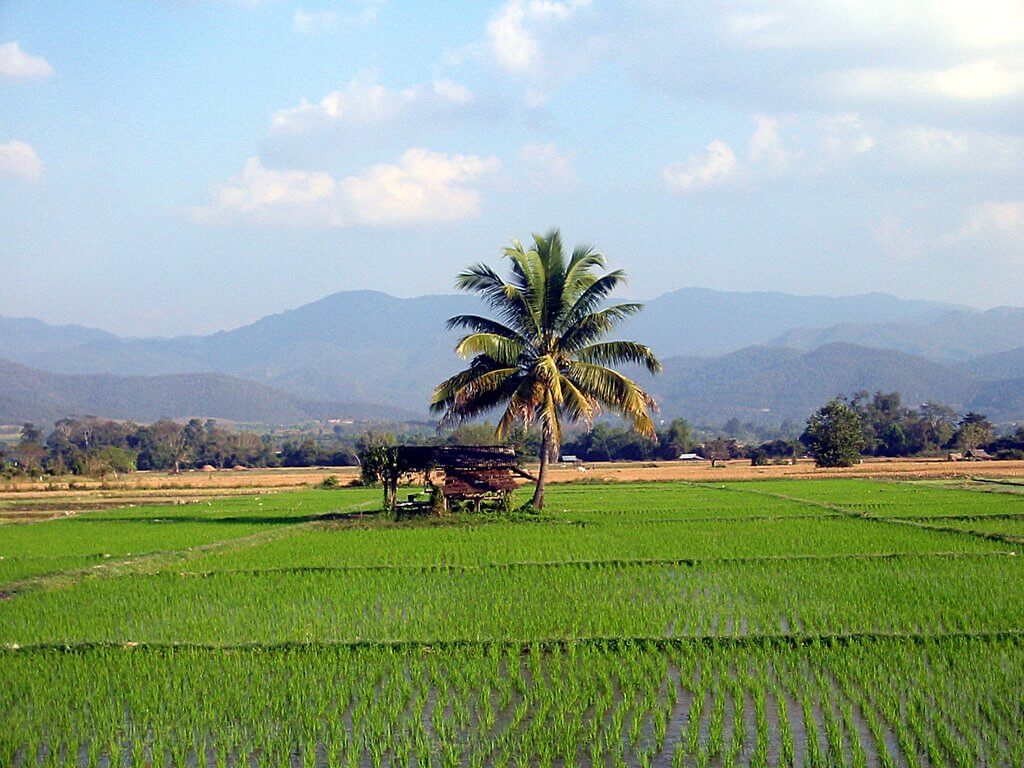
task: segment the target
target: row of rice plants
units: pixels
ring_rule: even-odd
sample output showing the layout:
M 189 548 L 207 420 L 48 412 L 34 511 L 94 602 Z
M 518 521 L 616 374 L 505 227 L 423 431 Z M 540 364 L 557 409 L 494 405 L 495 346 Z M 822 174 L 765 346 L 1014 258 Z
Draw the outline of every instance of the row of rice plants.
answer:
M 997 515 L 1024 515 L 1024 495 L 970 490 L 932 485 L 861 479 L 825 479 L 821 480 L 780 480 L 725 483 L 721 487 L 745 494 L 764 493 L 776 494 L 789 498 L 833 505 L 873 516 L 922 517 L 963 517 Z
M 1024 754 L 1020 681 L 1024 675 L 1024 648 L 1019 640 L 946 639 L 927 641 L 878 640 L 802 645 L 783 643 L 603 643 L 547 647 L 472 645 L 448 649 L 308 648 L 278 650 L 112 649 L 0 652 L 0 762 L 12 766 L 122 765 L 391 766 L 640 766 L 895 765 L 1020 766 Z
M 889 526 L 851 518 L 824 518 L 816 519 L 753 519 L 749 520 L 630 523 L 613 522 L 578 524 L 543 522 L 528 524 L 495 522 L 491 524 L 401 528 L 312 528 L 295 535 L 230 553 L 203 556 L 172 568 L 194 572 L 247 569 L 377 566 L 479 565 L 539 562 L 622 561 L 859 555 L 863 554 L 953 552 L 988 552 L 1008 549 L 1005 544 L 952 533 L 902 526 Z
M 826 510 L 772 497 L 723 493 L 721 488 L 682 483 L 643 483 L 639 484 L 610 484 L 604 485 L 574 484 L 550 486 L 546 500 L 546 512 L 563 519 L 594 521 L 650 519 L 682 520 L 763 517 L 819 516 L 833 514 Z
M 88 578 L 62 589 L 29 591 L 0 602 L 0 642 L 19 645 L 96 642 L 190 643 L 228 645 L 251 643 L 476 640 L 544 640 L 553 638 L 820 635 L 870 633 L 921 634 L 1018 631 L 1024 624 L 1024 560 L 1006 553 L 983 555 L 705 562 L 696 564 L 603 564 L 432 569 L 354 569 L 334 571 L 225 572 L 202 576 L 170 573 Z
M 370 503 L 368 490 L 335 494 L 319 491 L 275 494 L 244 499 L 223 499 L 176 506 L 144 507 L 88 512 L 74 517 L 0 527 L 0 587 L 25 578 L 87 567 L 100 562 L 147 553 L 176 551 L 246 536 L 280 525 L 295 524 L 329 512 L 358 510 Z

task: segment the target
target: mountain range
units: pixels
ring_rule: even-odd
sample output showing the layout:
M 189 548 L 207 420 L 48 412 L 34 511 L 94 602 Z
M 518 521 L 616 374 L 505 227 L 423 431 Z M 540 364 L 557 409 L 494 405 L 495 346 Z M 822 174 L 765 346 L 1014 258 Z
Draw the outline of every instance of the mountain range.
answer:
M 199 416 L 268 423 L 288 423 L 314 418 L 423 418 L 431 388 L 460 365 L 452 351 L 457 334 L 445 331 L 444 321 L 453 314 L 481 311 L 475 298 L 464 295 L 437 295 L 405 299 L 371 291 L 342 292 L 226 332 L 169 338 L 130 338 L 76 325 L 54 326 L 35 319 L 0 317 L 0 390 L 0 422 L 49 421 L 74 412 L 147 421 L 162 416 Z M 965 409 L 978 408 L 1001 420 L 1024 419 L 1024 308 L 1005 307 L 982 312 L 959 306 L 873 294 L 846 297 L 798 296 L 772 292 L 740 293 L 688 287 L 653 299 L 621 328 L 621 336 L 648 342 L 665 363 L 665 374 L 645 381 L 662 406 L 662 414 L 718 423 L 732 417 L 768 422 L 803 418 L 829 396 L 860 390 L 899 390 L 909 403 L 937 400 Z

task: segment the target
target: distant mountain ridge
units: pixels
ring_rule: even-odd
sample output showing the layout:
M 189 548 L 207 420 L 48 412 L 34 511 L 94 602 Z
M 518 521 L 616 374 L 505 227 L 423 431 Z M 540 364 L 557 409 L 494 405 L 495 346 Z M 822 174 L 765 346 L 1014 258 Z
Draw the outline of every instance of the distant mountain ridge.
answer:
M 775 346 L 754 347 L 717 357 L 676 357 L 665 360 L 665 373 L 646 382 L 666 415 L 685 414 L 691 418 L 719 423 L 734 417 L 744 421 L 775 423 L 788 419 L 801 421 L 827 400 L 837 395 L 851 395 L 858 391 L 900 391 L 905 405 L 914 406 L 930 400 L 950 405 L 965 411 L 983 407 L 990 416 L 1005 421 L 1024 417 L 1024 381 L 987 382 L 957 368 L 890 350 L 882 350 L 835 342 L 807 352 Z M 1004 405 L 991 395 L 1000 385 L 1021 402 Z
M 643 340 L 666 362 L 667 375 L 651 380 L 651 389 L 663 399 L 666 413 L 715 420 L 752 412 L 771 419 L 806 417 L 808 404 L 855 388 L 901 390 L 909 400 L 930 399 L 967 404 L 977 397 L 982 381 L 1003 382 L 989 389 L 1016 402 L 1012 382 L 1024 378 L 1024 309 L 1008 308 L 979 312 L 949 304 L 904 300 L 880 293 L 845 297 L 797 296 L 770 292 L 744 293 L 685 287 L 646 302 L 646 310 L 624 323 L 616 337 Z M 472 295 L 438 295 L 404 299 L 373 291 L 340 292 L 301 307 L 269 316 L 243 327 L 202 336 L 130 339 L 78 326 L 51 326 L 36 320 L 0 318 L 0 357 L 52 374 L 138 378 L 197 374 L 234 377 L 236 391 L 243 392 L 241 381 L 263 385 L 294 404 L 295 413 L 311 413 L 309 403 L 345 403 L 424 416 L 432 387 L 461 364 L 452 351 L 458 335 L 445 330 L 445 320 L 455 314 L 485 311 Z M 266 396 L 254 390 L 249 394 L 257 404 Z M 157 405 L 151 402 L 138 412 L 151 412 Z M 259 405 L 251 413 L 272 413 Z
M 773 339 L 772 343 L 778 346 L 810 350 L 830 343 L 843 342 L 899 351 L 941 362 L 962 363 L 977 357 L 1007 352 L 1019 347 L 1024 339 L 1024 308 L 1000 307 L 983 312 L 951 311 L 929 319 L 863 323 L 844 323 L 825 328 L 795 328 Z
M 312 419 L 347 418 L 359 419 L 376 418 L 409 419 L 418 414 L 397 407 L 378 404 L 320 402 L 304 400 L 260 384 L 220 374 L 172 374 L 152 377 L 140 376 L 127 377 L 108 374 L 84 375 L 55 374 L 0 360 L 0 423 L 15 424 L 30 421 L 46 424 L 69 415 L 88 415 L 151 422 L 163 417 L 176 418 L 201 417 L 270 424 L 291 424 Z

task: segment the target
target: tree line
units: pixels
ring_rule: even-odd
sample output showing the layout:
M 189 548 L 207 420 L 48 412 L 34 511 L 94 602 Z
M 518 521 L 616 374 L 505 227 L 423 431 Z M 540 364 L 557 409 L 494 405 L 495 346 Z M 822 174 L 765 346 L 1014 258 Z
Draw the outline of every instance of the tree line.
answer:
M 318 440 L 311 437 L 290 440 L 222 427 L 212 420 L 193 419 L 183 424 L 166 418 L 148 425 L 89 417 L 61 419 L 47 437 L 32 423 L 22 425 L 19 442 L 9 447 L 0 446 L 0 465 L 6 475 L 75 474 L 100 477 L 139 470 L 179 471 L 209 466 L 214 468 L 336 465 L 355 464 L 356 448 L 333 441 Z
M 836 397 L 812 414 L 800 439 L 820 466 L 850 466 L 865 455 L 894 457 L 939 455 L 944 452 L 990 456 L 997 459 L 1024 459 L 1024 427 L 1018 427 L 1013 434 L 997 436 L 995 427 L 984 414 L 969 412 L 959 416 L 954 409 L 940 404 L 926 403 L 916 408 L 903 406 L 899 392 L 886 393 L 877 392 L 872 396 L 862 391 L 848 398 Z
M 981 413 L 958 414 L 952 407 L 929 402 L 914 408 L 904 405 L 898 392 L 857 393 L 850 397 L 833 399 L 810 417 L 802 435 L 791 425 L 773 429 L 731 421 L 719 428 L 694 426 L 681 417 L 662 424 L 651 438 L 619 424 L 602 421 L 566 434 L 561 453 L 588 462 L 615 461 L 670 461 L 692 452 L 709 461 L 748 459 L 755 465 L 789 461 L 808 453 L 826 464 L 853 463 L 862 456 L 932 456 L 983 449 L 996 458 L 1024 458 L 1024 427 L 998 437 L 994 425 Z M 61 419 L 47 436 L 32 424 L 25 424 L 15 445 L 0 444 L 0 469 L 6 476 L 73 474 L 98 477 L 141 470 L 182 471 L 196 468 L 357 466 L 359 454 L 374 446 L 404 444 L 490 445 L 496 442 L 494 426 L 487 422 L 468 423 L 441 434 L 432 424 L 348 433 L 340 429 L 285 435 L 227 429 L 211 420 L 182 423 L 165 419 L 146 425 L 87 417 Z M 514 446 L 519 456 L 536 456 L 542 439 L 537 429 L 516 428 L 501 442 Z

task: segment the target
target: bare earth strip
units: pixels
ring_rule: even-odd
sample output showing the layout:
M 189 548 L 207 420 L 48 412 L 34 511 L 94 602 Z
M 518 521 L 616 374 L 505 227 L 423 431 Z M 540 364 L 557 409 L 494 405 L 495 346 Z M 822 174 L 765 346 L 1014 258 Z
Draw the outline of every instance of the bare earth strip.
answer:
M 699 482 L 753 479 L 866 477 L 912 479 L 957 479 L 982 475 L 987 478 L 1024 478 L 1024 461 L 950 462 L 943 459 L 867 459 L 862 463 L 850 468 L 818 469 L 811 460 L 801 460 L 791 465 L 751 466 L 748 460 L 734 460 L 713 468 L 708 463 L 666 462 L 626 462 L 592 463 L 579 467 L 556 465 L 550 469 L 550 481 L 560 483 L 584 480 L 614 482 L 681 480 Z M 315 486 L 330 476 L 336 476 L 343 485 L 358 479 L 358 467 L 322 467 L 314 468 L 203 472 L 193 471 L 178 474 L 142 472 L 105 480 L 74 478 L 45 479 L 41 481 L 14 481 L 0 484 L 0 512 L 6 502 L 53 498 L 57 492 L 65 498 L 105 500 L 114 498 L 129 503 L 159 499 L 167 503 L 186 492 L 190 495 L 212 495 L 247 494 L 263 490 Z

